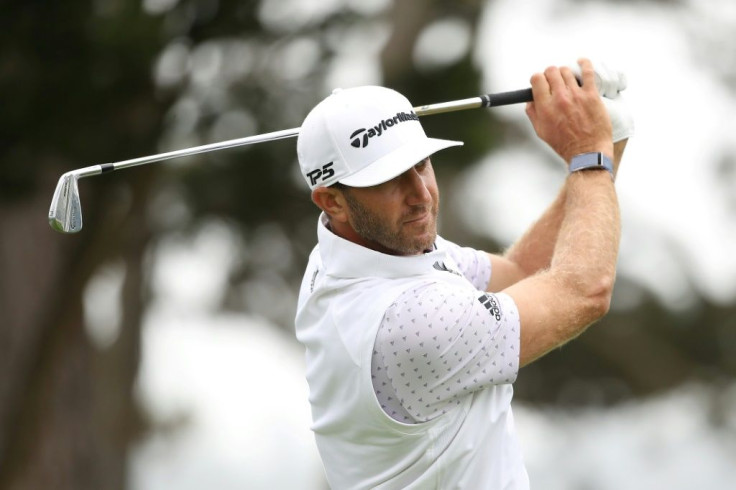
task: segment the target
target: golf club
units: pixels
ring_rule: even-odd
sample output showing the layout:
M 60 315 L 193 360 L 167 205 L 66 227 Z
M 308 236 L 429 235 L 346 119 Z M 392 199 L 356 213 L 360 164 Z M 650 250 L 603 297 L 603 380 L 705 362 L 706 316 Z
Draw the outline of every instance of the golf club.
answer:
M 51 202 L 48 218 L 51 228 L 62 233 L 76 233 L 82 229 L 82 213 L 77 181 L 81 178 L 98 175 L 130 167 L 213 151 L 294 137 L 299 134 L 300 128 L 293 128 L 189 148 L 111 163 L 105 163 L 86 167 L 66 172 L 60 177 Z M 531 101 L 533 96 L 531 88 L 514 91 L 483 95 L 466 99 L 420 106 L 414 108 L 415 113 L 420 116 L 471 109 L 501 106 Z

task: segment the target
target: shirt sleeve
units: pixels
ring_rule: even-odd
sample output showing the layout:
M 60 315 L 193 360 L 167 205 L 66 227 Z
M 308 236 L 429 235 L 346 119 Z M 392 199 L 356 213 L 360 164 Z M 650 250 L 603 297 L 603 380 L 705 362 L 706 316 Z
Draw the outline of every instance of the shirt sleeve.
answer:
M 455 243 L 444 240 L 442 241 L 447 253 L 454 261 L 458 267 L 459 271 L 471 282 L 476 289 L 483 291 L 487 289 L 492 272 L 490 259 L 488 253 L 468 247 L 461 247 Z
M 406 291 L 387 309 L 377 335 L 373 352 L 372 369 L 374 391 L 385 412 L 397 420 L 408 423 L 428 421 L 445 412 L 472 392 L 496 385 L 514 383 L 519 367 L 520 328 L 518 311 L 512 299 L 503 293 L 490 294 L 470 289 L 460 289 L 444 283 L 429 283 Z

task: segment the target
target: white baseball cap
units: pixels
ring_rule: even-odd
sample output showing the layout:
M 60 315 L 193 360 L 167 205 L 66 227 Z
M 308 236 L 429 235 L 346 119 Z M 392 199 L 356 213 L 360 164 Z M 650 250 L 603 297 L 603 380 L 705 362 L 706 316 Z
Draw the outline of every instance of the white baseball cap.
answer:
M 311 189 L 331 185 L 337 182 L 353 187 L 367 187 L 383 183 L 401 174 L 435 152 L 448 147 L 462 145 L 462 142 L 427 137 L 411 104 L 406 97 L 391 89 L 375 86 L 365 86 L 335 91 L 312 109 L 302 124 L 297 142 L 297 153 L 302 174 Z

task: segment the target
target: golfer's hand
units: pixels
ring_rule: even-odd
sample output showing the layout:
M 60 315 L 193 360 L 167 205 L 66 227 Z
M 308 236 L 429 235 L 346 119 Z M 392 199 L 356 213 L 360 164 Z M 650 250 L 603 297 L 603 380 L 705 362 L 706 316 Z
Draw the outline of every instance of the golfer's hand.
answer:
M 595 73 L 589 60 L 582 58 L 579 62 L 582 73 L 582 86 L 579 86 L 574 74 L 568 67 L 549 67 L 542 73 L 536 73 L 531 78 L 534 101 L 527 104 L 526 112 L 538 136 L 549 145 L 568 165 L 573 156 L 588 152 L 601 152 L 613 158 L 612 126 L 606 107 L 602 101 L 595 83 Z
M 603 62 L 593 60 L 592 65 L 595 72 L 596 87 L 608 111 L 612 125 L 612 138 L 614 143 L 627 139 L 634 135 L 635 130 L 633 115 L 627 104 L 622 92 L 628 87 L 627 78 L 625 74 Z M 568 65 L 578 80 L 582 80 L 582 73 L 579 65 Z

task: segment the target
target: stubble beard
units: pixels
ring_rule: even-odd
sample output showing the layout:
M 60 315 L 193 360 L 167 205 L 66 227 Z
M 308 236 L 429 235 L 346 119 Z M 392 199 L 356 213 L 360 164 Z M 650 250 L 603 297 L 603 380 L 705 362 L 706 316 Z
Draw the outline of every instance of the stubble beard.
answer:
M 438 211 L 438 204 L 435 200 L 428 209 L 423 207 L 403 216 L 400 223 L 391 223 L 383 217 L 366 208 L 347 191 L 344 195 L 352 216 L 352 225 L 355 231 L 363 238 L 388 250 L 395 255 L 417 255 L 432 249 L 436 238 L 436 226 Z M 429 219 L 421 233 L 413 233 L 402 225 L 405 220 L 420 216 L 426 212 L 430 213 Z

